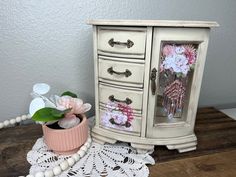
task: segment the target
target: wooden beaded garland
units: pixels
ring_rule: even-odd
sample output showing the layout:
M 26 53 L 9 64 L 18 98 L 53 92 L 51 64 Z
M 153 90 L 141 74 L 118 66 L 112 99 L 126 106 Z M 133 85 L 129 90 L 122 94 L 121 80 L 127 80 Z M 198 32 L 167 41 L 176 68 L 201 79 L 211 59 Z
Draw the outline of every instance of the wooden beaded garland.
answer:
M 76 153 L 72 155 L 72 157 L 76 162 L 80 160 L 80 156 Z
M 67 159 L 67 161 L 69 166 L 73 166 L 75 162 L 76 161 L 72 158 L 71 158 Z
M 35 175 L 35 177 L 44 177 L 44 173 L 42 172 L 37 172 Z
M 62 171 L 66 170 L 70 167 L 72 166 L 83 157 L 88 150 L 91 145 L 92 141 L 90 134 L 89 133 L 88 138 L 84 145 L 79 149 L 77 153 L 73 154 L 70 158 L 62 162 L 59 166 L 55 166 L 52 170 L 47 170 L 43 172 L 38 172 L 34 175 L 29 174 L 25 176 L 28 177 L 51 177 L 59 175 L 63 172 Z M 30 114 L 26 115 L 19 116 L 14 119 L 6 120 L 2 122 L 0 122 L 0 129 L 7 127 L 10 125 L 15 125 L 15 124 L 28 119 L 32 119 L 31 118 Z M 24 177 L 23 175 L 22 177 Z
M 53 172 L 55 176 L 60 175 L 62 171 L 60 166 L 56 166 L 53 168 Z
M 54 174 L 52 170 L 48 170 L 44 172 L 44 176 L 47 177 L 53 177 L 54 175 Z
M 5 120 L 3 123 L 5 127 L 6 125 L 6 127 L 10 124 L 9 120 Z
M 32 175 L 28 175 L 25 177 L 35 177 Z
M 69 165 L 68 161 L 67 160 L 63 161 L 60 165 L 60 166 L 63 171 L 67 169 L 68 169 Z
M 31 119 L 31 116 L 29 115 L 21 115 L 23 116 L 19 116 L 13 119 L 2 121 L 4 122 L 0 122 L 0 129 L 5 128 L 3 127 L 8 127 L 10 125 L 15 125 L 16 123 L 20 123 L 22 120 Z

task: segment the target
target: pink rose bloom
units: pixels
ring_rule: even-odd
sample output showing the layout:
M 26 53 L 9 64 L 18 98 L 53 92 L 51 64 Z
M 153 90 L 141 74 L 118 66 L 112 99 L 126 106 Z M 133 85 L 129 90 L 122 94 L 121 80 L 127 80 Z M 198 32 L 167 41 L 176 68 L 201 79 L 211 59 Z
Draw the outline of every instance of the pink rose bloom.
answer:
M 164 63 L 160 64 L 160 72 L 159 70 L 160 73 L 164 71 L 164 67 L 163 64 Z
M 168 56 L 176 54 L 175 53 L 175 47 L 172 45 L 165 45 L 163 48 L 162 52 L 164 56 Z
M 184 46 L 185 50 L 184 53 L 187 59 L 188 59 L 188 63 L 191 65 L 195 63 L 196 61 L 196 57 L 197 53 L 196 55 L 196 49 L 191 45 L 186 45 Z
M 72 110 L 68 113 L 67 113 L 66 117 L 71 117 L 72 114 L 82 114 L 90 110 L 91 109 L 91 105 L 87 103 L 84 104 L 82 100 L 77 98 L 73 98 L 69 96 L 61 96 L 63 97 L 59 97 L 56 102 L 57 106 L 57 109 L 63 110 L 67 109 L 71 109 Z
M 68 115 L 64 118 L 59 120 L 58 123 L 60 127 L 67 129 L 74 127 L 80 123 L 80 119 L 79 119 L 73 114 L 69 114 L 71 115 Z

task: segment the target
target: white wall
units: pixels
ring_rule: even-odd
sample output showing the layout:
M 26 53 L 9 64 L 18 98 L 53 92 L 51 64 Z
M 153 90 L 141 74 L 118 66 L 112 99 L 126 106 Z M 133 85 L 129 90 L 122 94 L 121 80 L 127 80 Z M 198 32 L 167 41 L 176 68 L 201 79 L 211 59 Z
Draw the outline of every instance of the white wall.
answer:
M 236 15 L 235 9 L 236 7 L 236 0 L 180 0 L 176 1 L 170 0 L 103 0 L 0 0 L 0 108 L 1 120 L 7 119 L 22 114 L 27 113 L 29 103 L 31 99 L 29 95 L 33 84 L 37 82 L 45 82 L 53 86 L 52 93 L 59 93 L 65 90 L 70 90 L 78 93 L 86 101 L 94 103 L 93 63 L 92 54 L 92 35 L 91 26 L 86 25 L 86 19 L 147 19 L 212 20 L 218 21 L 221 27 L 213 30 L 211 36 L 200 99 L 200 106 L 213 105 L 228 105 L 236 103 L 236 71 L 235 73 L 236 59 L 235 53 L 236 47 L 236 37 L 235 39 L 236 25 L 235 21 Z

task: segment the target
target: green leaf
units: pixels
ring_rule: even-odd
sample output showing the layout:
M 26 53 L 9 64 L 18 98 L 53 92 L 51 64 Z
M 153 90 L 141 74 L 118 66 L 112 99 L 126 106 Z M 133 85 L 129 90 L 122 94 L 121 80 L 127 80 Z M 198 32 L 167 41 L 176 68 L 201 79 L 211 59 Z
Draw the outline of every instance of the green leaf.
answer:
M 69 91 L 67 91 L 61 94 L 63 95 L 60 96 L 70 96 L 74 98 L 77 98 L 77 95 Z
M 182 73 L 177 73 L 176 75 L 179 79 L 182 75 Z
M 32 117 L 33 120 L 38 121 L 46 122 L 51 121 L 58 120 L 62 118 L 63 118 L 65 113 L 69 111 L 67 110 L 61 111 L 54 108 L 50 108 L 46 107 L 47 108 L 43 108 L 35 112 L 33 116 Z
M 195 64 L 192 64 L 191 66 L 190 64 L 190 67 L 193 71 L 195 67 Z
M 52 111 L 51 109 L 51 113 L 54 117 L 58 117 L 61 118 L 62 117 L 67 113 L 71 111 L 71 109 L 67 109 L 62 111 L 61 110 L 53 109 Z

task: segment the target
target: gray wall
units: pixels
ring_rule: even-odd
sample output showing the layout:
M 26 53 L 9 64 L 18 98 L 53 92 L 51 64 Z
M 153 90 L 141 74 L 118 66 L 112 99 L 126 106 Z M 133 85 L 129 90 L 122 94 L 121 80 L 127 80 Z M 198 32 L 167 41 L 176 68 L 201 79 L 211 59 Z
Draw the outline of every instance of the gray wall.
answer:
M 85 101 L 94 103 L 93 63 L 92 54 L 92 39 L 91 26 L 86 25 L 86 19 L 148 19 L 213 20 L 218 21 L 221 27 L 212 30 L 200 99 L 200 106 L 221 105 L 231 105 L 236 103 L 236 78 L 235 73 L 236 59 L 235 55 L 236 45 L 235 31 L 236 32 L 235 14 L 236 0 L 180 0 L 176 1 L 170 0 L 124 0 L 120 1 L 116 0 L 73 0 L 1 0 L 0 3 L 0 111 L 0 120 L 11 118 L 28 112 L 28 108 L 31 98 L 29 95 L 33 84 L 37 82 L 45 82 L 53 86 L 52 93 L 59 93 L 65 90 L 70 90 L 78 93 Z

